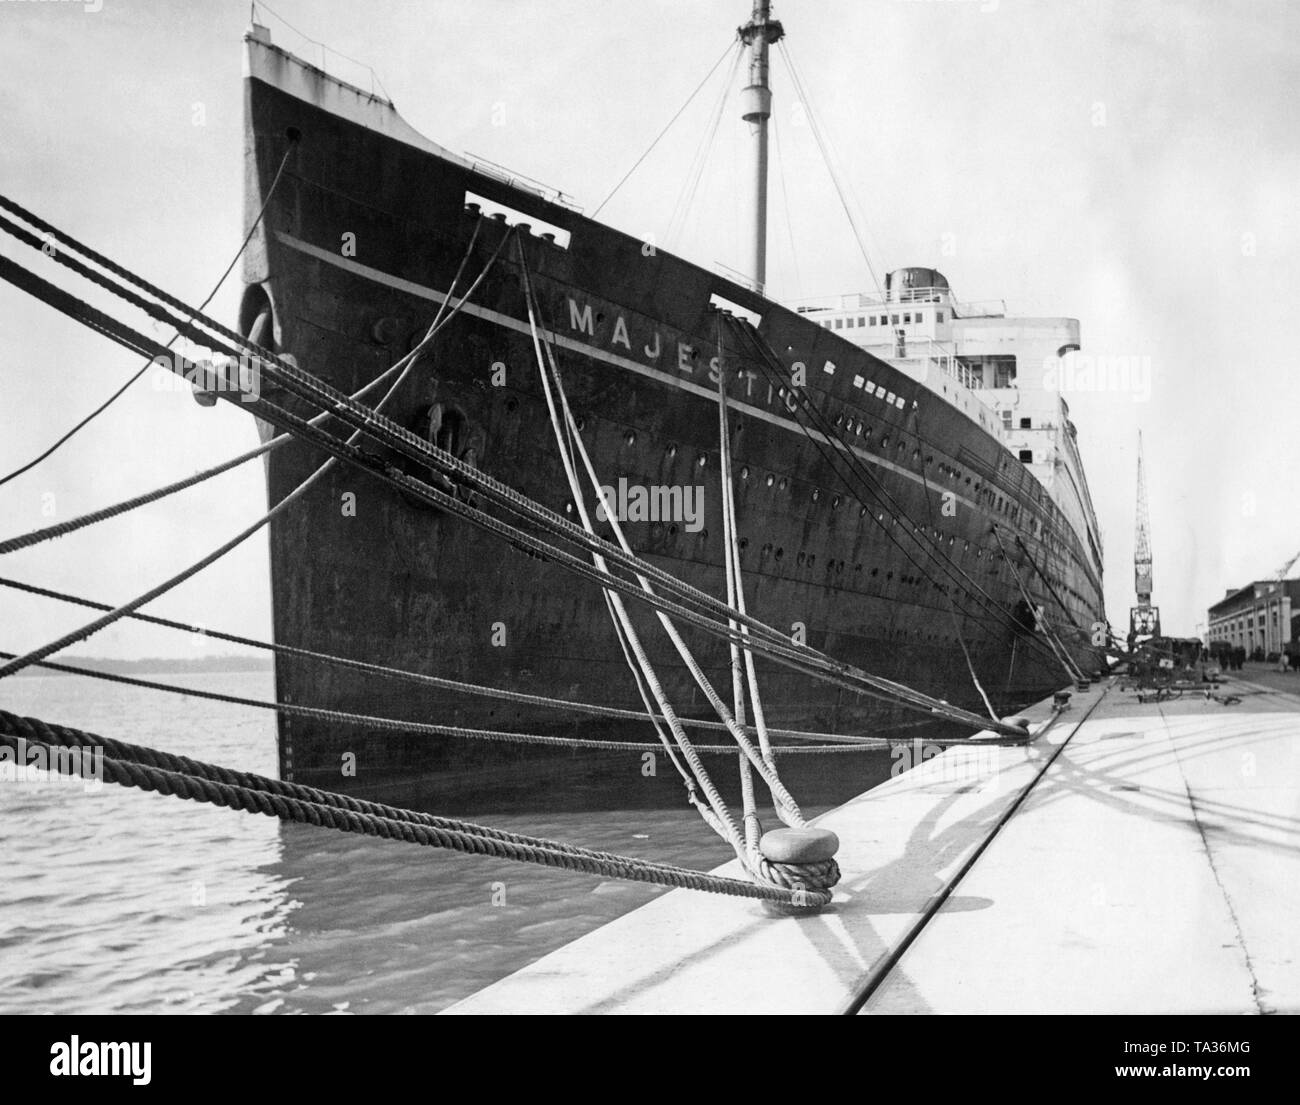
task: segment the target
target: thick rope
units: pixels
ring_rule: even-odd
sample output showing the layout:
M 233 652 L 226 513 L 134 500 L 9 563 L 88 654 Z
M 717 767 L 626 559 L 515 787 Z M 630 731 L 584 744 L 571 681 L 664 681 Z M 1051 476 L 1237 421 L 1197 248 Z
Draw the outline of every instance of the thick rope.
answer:
M 746 803 L 746 832 L 743 840 L 701 765 L 695 773 L 738 856 L 755 879 L 827 892 L 839 879 L 839 868 L 833 861 L 823 864 L 772 864 L 758 849 L 759 832 L 751 778 L 742 770 L 741 783 Z M 531 330 L 553 425 L 572 493 L 585 527 L 592 529 L 581 487 L 563 437 L 550 386 L 554 382 L 572 442 L 581 457 L 596 497 L 601 495 L 601 485 L 569 406 L 551 342 L 545 344 L 545 362 L 535 320 L 533 298 L 526 260 L 521 246 L 521 265 Z M 773 762 L 762 758 L 730 715 L 669 617 L 658 611 L 659 620 L 700 687 L 749 760 L 767 784 L 784 822 L 801 828 L 806 824 L 795 801 L 778 778 Z M 630 546 L 615 512 L 609 511 L 609 522 L 621 546 L 630 553 Z M 696 765 L 684 733 L 679 728 L 673 732 L 694 770 Z M 640 576 L 642 588 L 651 590 L 649 581 Z
M 12 659 L 0 668 L 0 678 L 14 673 L 96 633 L 178 586 L 208 567 L 262 528 L 296 502 L 328 472 L 337 459 L 332 456 L 259 519 L 209 554 L 143 594 L 99 618 L 39 648 Z M 380 408 L 390 398 L 396 389 L 395 383 L 380 401 Z M 423 349 L 435 331 L 433 325 L 418 348 Z M 409 366 L 414 363 L 414 350 L 401 360 Z M 346 444 L 353 445 L 360 431 L 356 431 Z M 496 258 L 495 253 L 488 263 L 489 269 Z
M 138 380 L 143 376 L 153 362 L 151 357 L 99 406 L 75 425 L 44 451 L 30 461 L 0 478 L 0 487 L 40 464 L 114 403 Z M 283 156 L 261 206 L 238 249 L 228 265 L 191 318 L 205 310 L 217 293 L 244 252 L 260 224 L 279 183 L 288 160 L 296 143 L 292 139 Z M 181 335 L 179 331 L 165 345 L 168 350 Z M 0 548 L 0 553 L 11 550 Z
M 280 447 L 293 439 L 291 433 L 282 433 L 243 454 L 184 479 L 144 494 L 58 524 L 0 542 L 0 556 L 47 541 L 64 536 L 90 525 L 113 518 L 199 484 Z M 360 399 L 381 385 L 395 373 L 404 373 L 392 387 L 398 386 L 415 361 L 441 329 L 451 321 L 481 281 L 482 273 L 449 315 L 443 319 L 443 312 L 450 301 L 450 295 L 441 305 L 433 323 L 420 342 L 388 369 L 353 393 L 352 399 Z M 331 416 L 327 411 L 308 420 L 310 425 L 319 425 Z M 458 271 L 453 290 L 462 274 Z
M 117 784 L 289 821 L 422 845 L 582 872 L 593 875 L 770 901 L 797 907 L 820 907 L 831 900 L 830 893 L 754 883 L 526 836 L 489 829 L 474 824 L 366 802 L 250 774 L 229 772 L 216 766 L 107 740 L 95 735 L 0 711 L 0 744 L 26 757 L 32 745 L 50 751 L 59 748 L 102 749 L 103 780 Z M 71 776 L 79 774 L 79 765 L 66 757 L 47 755 L 47 769 Z
M 739 551 L 731 452 L 731 439 L 727 410 L 727 367 L 722 338 L 722 314 L 716 317 L 719 371 L 719 401 L 720 479 L 724 528 L 723 542 L 729 605 L 743 615 L 747 613 Z M 749 647 L 742 647 L 733 641 L 731 645 L 734 693 L 737 723 L 744 726 L 745 686 L 753 711 L 761 755 L 772 776 L 777 775 L 759 689 L 753 654 Z M 754 833 L 759 829 L 756 811 L 752 808 L 753 792 L 750 766 L 742 760 L 742 795 L 751 804 L 746 809 L 746 822 Z M 770 791 L 779 820 L 796 828 L 804 823 L 798 806 L 787 805 L 776 791 Z M 739 628 L 742 638 L 748 638 L 748 629 L 733 622 L 733 628 Z
M 372 409 L 358 405 L 337 390 L 205 317 L 202 324 L 256 353 L 276 380 L 292 393 L 326 407 L 351 426 L 415 460 L 453 472 L 460 480 L 501 500 L 511 511 L 540 520 L 549 530 L 624 561 L 629 570 L 667 580 L 667 585 L 712 610 L 720 607 L 723 620 L 730 613 L 717 600 L 682 583 L 669 574 L 594 537 L 560 517 L 400 427 Z M 785 648 L 783 634 L 753 619 L 742 619 L 767 640 L 766 652 L 788 665 L 853 690 L 896 701 L 923 712 L 947 716 L 978 728 L 986 726 L 982 718 L 900 684 L 871 675 L 810 649 Z M 415 493 L 498 532 L 503 528 L 481 512 L 464 509 L 456 497 L 441 494 L 421 482 L 384 470 L 387 481 L 407 487 Z M 17 267 L 6 261 L 0 275 L 28 290 L 42 286 L 48 290 L 32 292 L 57 305 L 57 290 L 30 274 L 10 275 Z M 57 259 L 157 316 L 159 310 L 60 253 Z M 261 410 L 277 412 L 282 427 L 289 425 L 338 456 L 342 451 L 337 440 L 315 438 L 299 419 L 267 404 Z M 82 304 L 79 309 L 59 308 L 81 319 L 96 319 L 90 325 L 103 325 L 106 333 L 114 333 L 114 321 Z M 33 235 L 0 218 L 0 227 L 36 247 L 38 240 Z M 726 624 L 713 624 L 700 617 L 688 619 L 716 634 L 727 634 Z M 162 300 L 177 302 L 129 273 L 126 277 Z M 600 580 L 601 572 L 585 573 L 568 559 L 563 561 L 580 574 Z M 350 459 L 374 472 L 375 465 L 366 465 L 360 453 L 353 452 Z M 664 613 L 672 610 L 661 596 L 652 602 Z M 623 583 L 607 575 L 603 577 L 614 587 Z M 510 538 L 517 542 L 524 540 L 516 528 Z M 185 324 L 164 316 L 165 320 L 181 327 Z M 0 196 L 0 206 L 15 207 Z M 1016 735 L 1008 726 L 1005 734 Z M 220 346 L 206 338 L 207 345 Z M 0 670 L 2 676 L 12 667 Z

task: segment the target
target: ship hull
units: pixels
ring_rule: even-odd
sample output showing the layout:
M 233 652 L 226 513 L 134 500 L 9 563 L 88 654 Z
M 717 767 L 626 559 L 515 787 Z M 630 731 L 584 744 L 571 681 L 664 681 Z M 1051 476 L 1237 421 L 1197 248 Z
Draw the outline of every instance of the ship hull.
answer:
M 1001 712 L 1061 687 L 1068 677 L 1024 616 L 1016 573 L 999 556 L 993 525 L 1010 544 L 1017 534 L 1081 626 L 1102 619 L 1099 572 L 1048 496 L 988 432 L 916 383 L 807 320 L 701 269 L 593 222 L 524 188 L 382 133 L 255 77 L 247 80 L 247 207 L 252 221 L 288 148 L 293 147 L 248 256 L 242 327 L 271 312 L 275 346 L 343 392 L 355 392 L 406 353 L 423 334 L 466 256 L 462 290 L 489 262 L 507 226 L 466 209 L 467 196 L 481 197 L 572 234 L 565 247 L 522 232 L 501 251 L 475 295 L 444 329 L 384 410 L 399 424 L 434 429 L 436 441 L 522 493 L 576 520 L 540 383 L 523 294 L 524 262 L 558 351 L 564 384 L 603 483 L 701 490 L 702 518 L 628 521 L 628 536 L 639 555 L 705 591 L 723 596 L 714 293 L 761 316 L 758 330 L 787 370 L 802 362 L 814 400 L 838 425 L 881 490 L 845 486 L 751 351 L 722 343 L 732 384 L 736 509 L 747 598 L 752 614 L 843 661 L 983 712 L 966 656 Z M 274 631 L 278 643 L 491 687 L 636 709 L 642 705 L 599 591 L 566 570 L 338 464 L 269 527 Z M 281 775 L 302 783 L 439 810 L 681 801 L 667 758 L 403 732 L 282 715 L 279 727 Z M 280 701 L 401 720 L 584 739 L 654 741 L 650 725 L 437 690 L 281 654 L 275 674 Z M 761 661 L 760 682 L 770 725 L 832 733 L 910 735 L 925 717 Z M 683 717 L 711 717 L 707 703 L 648 609 L 630 605 L 666 692 Z M 315 471 L 325 458 L 297 442 L 268 455 L 268 499 L 276 503 Z M 860 754 L 785 757 L 799 776 L 861 781 Z M 724 700 L 731 696 L 726 644 L 690 630 L 685 634 Z M 1037 602 L 1054 603 L 1026 559 L 1013 565 Z M 943 571 L 910 531 L 920 524 L 951 562 Z M 1082 636 L 1066 645 L 1088 671 L 1098 663 Z M 303 415 L 316 413 L 287 395 L 267 394 Z

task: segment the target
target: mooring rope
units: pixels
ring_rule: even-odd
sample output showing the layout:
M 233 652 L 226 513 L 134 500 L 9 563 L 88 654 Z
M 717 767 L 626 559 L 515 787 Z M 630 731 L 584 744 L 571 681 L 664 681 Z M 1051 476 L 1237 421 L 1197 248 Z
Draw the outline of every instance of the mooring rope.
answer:
M 521 516 L 533 519 L 551 532 L 616 560 L 628 570 L 664 581 L 664 586 L 711 611 L 714 621 L 658 597 L 647 596 L 628 581 L 597 572 L 559 550 L 500 523 L 451 496 L 368 458 L 360 451 L 319 432 L 287 412 L 261 401 L 257 413 L 388 481 L 518 543 L 528 544 L 588 579 L 617 588 L 720 636 L 730 637 L 726 619 L 734 613 L 716 599 L 690 587 L 663 570 L 604 541 L 397 425 L 373 409 L 364 407 L 322 381 L 203 316 L 202 325 L 256 353 L 277 381 L 300 398 L 324 406 L 348 425 L 420 463 L 440 468 Z M 783 634 L 752 618 L 739 617 L 766 641 L 766 654 L 789 666 L 857 692 L 895 701 L 928 714 L 944 716 L 982 729 L 987 725 L 981 717 L 898 683 L 871 675 L 810 648 L 789 647 Z M 140 335 L 120 336 L 126 328 L 0 257 L 0 276 L 119 340 L 149 346 L 153 343 Z M 176 326 L 186 325 L 122 289 L 60 252 L 55 259 Z M 36 247 L 39 239 L 1 218 L 0 227 Z M 163 301 L 178 302 L 129 273 L 126 278 Z M 1018 734 L 1010 727 L 994 726 L 1011 737 Z M 0 196 L 0 205 L 14 209 L 12 202 Z M 15 669 L 10 665 L 0 669 L 0 677 Z M 205 337 L 206 344 L 221 349 L 220 344 Z M 125 271 L 104 260 L 105 267 Z
M 456 692 L 528 705 L 618 719 L 644 721 L 648 715 L 642 711 L 507 690 L 353 659 L 294 646 L 250 638 L 191 623 L 187 623 L 134 611 L 126 617 L 149 624 L 286 656 L 308 659 L 364 672 L 385 678 L 401 680 Z M 911 738 L 865 737 L 802 730 L 771 729 L 772 735 L 793 740 L 838 743 L 850 748 L 878 749 L 895 744 L 910 742 Z M 0 585 L 25 593 L 104 611 L 115 609 L 111 605 L 0 576 Z M 680 718 L 681 723 L 689 727 L 726 730 L 722 723 L 705 719 Z M 962 744 L 966 737 L 951 741 Z M 664 720 L 654 715 L 651 720 Z
M 95 620 L 43 646 L 11 659 L 0 668 L 1 679 L 89 637 L 178 586 L 207 568 L 262 528 L 296 502 L 328 472 L 336 459 L 331 457 L 256 521 L 210 553 L 160 584 Z M 398 383 L 413 364 L 416 351 L 411 351 L 397 363 L 407 365 Z M 432 325 L 417 349 L 423 349 L 435 331 Z M 379 407 L 386 403 L 397 387 L 395 383 L 380 401 Z M 491 267 L 504 244 L 503 238 L 487 267 Z M 356 430 L 345 445 L 352 446 L 360 432 Z M 460 307 L 476 285 L 477 281 L 461 300 Z M 450 293 L 438 313 L 438 320 L 450 297 Z M 457 282 L 464 267 L 463 262 L 455 277 Z M 470 245 L 470 252 L 477 236 L 478 225 Z M 271 406 L 259 400 L 259 409 Z
M 202 483 L 282 446 L 294 439 L 292 433 L 282 433 L 247 452 L 181 480 L 90 513 L 0 542 L 0 556 L 69 534 L 87 526 L 116 517 Z M 447 316 L 443 318 L 443 312 L 451 299 L 450 293 L 440 307 L 431 326 L 419 343 L 385 371 L 358 389 L 350 398 L 360 400 L 400 371 L 404 375 L 392 385 L 397 387 L 411 366 L 432 340 L 456 315 L 487 273 L 485 269 Z M 309 420 L 309 425 L 318 426 L 332 416 L 327 410 Z M 464 261 L 452 285 L 453 291 L 463 270 Z M 471 238 L 470 251 L 475 242 Z M 147 363 L 155 363 L 155 357 Z
M 741 782 L 746 804 L 746 828 L 743 835 L 679 725 L 673 734 L 707 799 L 714 816 L 705 820 L 731 844 L 739 860 L 756 881 L 780 886 L 806 888 L 824 894 L 829 902 L 832 888 L 840 879 L 840 870 L 833 857 L 806 859 L 796 862 L 774 862 L 760 848 L 757 816 L 754 807 L 752 780 L 742 771 Z M 572 457 L 566 443 L 551 387 L 553 382 L 574 451 L 580 456 L 595 496 L 602 497 L 601 484 L 569 406 L 552 342 L 541 343 L 536 321 L 534 298 L 526 257 L 521 242 L 520 254 L 524 291 L 535 351 L 554 431 L 575 505 L 586 529 L 593 529 Z M 658 618 L 688 670 L 751 764 L 767 785 L 783 821 L 797 831 L 808 828 L 798 806 L 780 779 L 772 761 L 763 758 L 729 712 L 670 618 L 662 611 L 657 611 Z M 606 512 L 619 545 L 630 554 L 631 548 L 615 511 Z M 645 675 L 653 681 L 654 674 L 643 654 L 637 653 Z M 651 583 L 643 576 L 637 577 L 644 591 L 651 592 Z M 628 634 L 634 646 L 638 645 L 632 631 Z M 624 617 L 624 628 L 631 630 L 630 622 Z M 607 571 L 602 559 L 597 566 Z
M 1010 569 L 1020 592 L 1023 600 L 1041 628 L 1048 643 L 1071 682 L 1081 683 L 1088 681 L 1081 671 L 1074 665 L 1067 652 L 1057 639 L 1045 614 L 1033 601 L 999 534 L 997 525 L 993 525 L 992 530 L 1005 561 Z
M 530 863 L 606 877 L 775 902 L 798 908 L 816 908 L 829 902 L 831 894 L 816 888 L 759 884 L 679 867 L 487 828 L 471 823 L 383 805 L 167 754 L 0 710 L 0 744 L 29 759 L 32 746 L 46 750 L 46 768 L 72 777 L 84 772 L 81 763 L 53 753 L 56 749 L 102 750 L 102 777 L 106 782 L 293 822 L 473 854 Z M 798 884 L 798 872 L 785 872 L 791 883 Z
M 151 357 L 134 373 L 106 400 L 35 458 L 0 478 L 0 487 L 40 464 L 114 403 L 138 380 L 143 376 L 153 362 Z M 206 297 L 191 317 L 190 321 L 207 308 L 244 252 L 261 222 L 268 206 L 277 189 L 289 157 L 296 145 L 296 140 L 291 139 L 278 167 L 264 200 L 237 251 Z M 166 344 L 165 348 L 169 349 L 181 335 L 179 330 Z
M 1070 610 L 1061 598 L 1050 578 L 1038 563 L 1032 552 L 1019 534 L 1015 534 L 1014 539 L 1024 553 L 1027 560 L 1043 582 L 1049 593 L 1059 606 L 1066 621 L 1066 627 L 1088 642 L 1089 649 L 1097 660 L 1105 667 L 1101 652 L 1092 640 L 1092 634 L 1076 623 Z
M 682 728 L 619 594 L 607 586 L 603 592 L 618 621 L 621 633 L 677 744 L 694 780 L 695 786 L 688 786 L 688 796 L 711 829 L 731 846 L 743 863 L 747 854 L 740 830 L 688 737 Z M 525 302 L 540 379 L 561 461 L 574 503 L 585 530 L 594 532 L 574 463 L 574 456 L 563 432 L 552 386 L 558 391 L 561 383 L 552 360 L 550 373 L 536 322 L 536 306 L 522 240 L 518 244 Z M 565 407 L 572 443 L 579 451 L 583 447 L 570 411 Z M 597 553 L 591 557 L 596 569 L 604 576 L 613 578 L 604 557 Z M 616 515 L 611 511 L 608 518 L 625 552 L 631 551 L 622 536 Z M 650 592 L 644 576 L 638 576 L 642 588 Z M 656 733 L 668 748 L 666 736 L 656 727 Z M 705 802 L 697 801 L 696 788 L 704 795 Z
M 569 737 L 502 730 L 482 729 L 363 714 L 295 703 L 255 699 L 226 693 L 170 684 L 121 673 L 97 670 L 44 660 L 31 665 L 52 671 L 182 696 L 271 711 L 286 715 L 419 735 L 597 750 L 641 752 L 660 750 L 656 743 Z M 851 743 L 776 745 L 773 750 L 781 754 L 817 754 L 877 750 L 888 745 L 907 744 L 911 741 L 864 738 Z M 695 745 L 703 753 L 730 755 L 738 751 L 735 745 Z M 0 659 L 14 659 L 15 653 L 0 650 Z M 970 743 L 964 740 L 945 742 L 949 744 Z M 636 714 L 637 720 L 645 721 L 645 714 Z
M 879 478 L 865 465 L 852 446 L 811 399 L 806 389 L 792 387 L 785 383 L 780 359 L 767 341 L 751 325 L 733 317 L 731 322 L 749 342 L 757 354 L 759 366 L 773 386 L 786 386 L 790 394 L 797 399 L 804 414 L 817 425 L 810 427 L 796 417 L 796 423 L 851 494 L 857 497 L 858 492 L 836 465 L 834 457 L 845 464 L 849 473 L 883 509 L 880 515 L 868 510 L 868 515 L 907 561 L 939 591 L 951 597 L 953 586 L 987 609 L 989 613 L 1006 627 L 1015 628 L 1014 618 L 918 523 L 902 507 Z M 903 522 L 902 531 L 911 537 L 919 550 L 947 577 L 948 582 L 941 582 L 911 554 L 883 519 L 884 512 L 897 522 Z M 973 611 L 963 602 L 959 605 L 967 617 L 991 629 L 990 616 Z M 1046 658 L 1056 659 L 1043 644 L 1030 639 L 1030 644 Z M 823 450 L 818 434 L 824 439 L 831 452 Z

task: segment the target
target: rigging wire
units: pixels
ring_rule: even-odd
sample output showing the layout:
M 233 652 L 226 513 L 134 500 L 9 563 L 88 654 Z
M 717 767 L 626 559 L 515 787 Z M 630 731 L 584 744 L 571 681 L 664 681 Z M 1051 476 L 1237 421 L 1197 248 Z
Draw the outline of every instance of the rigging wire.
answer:
M 795 65 L 792 54 L 783 39 L 777 43 L 777 48 L 785 62 L 797 94 L 805 107 L 813 134 L 866 266 L 877 292 L 883 297 L 883 289 L 872 265 L 866 243 L 864 229 L 860 227 L 849 200 L 847 187 L 842 181 L 829 141 L 824 133 L 810 96 Z
M 591 218 L 596 218 L 604 208 L 655 148 L 659 142 L 690 105 L 729 54 L 736 44 L 733 39 L 720 55 L 708 72 L 646 149 L 627 171 L 592 214 Z
M 739 44 L 734 52 L 733 63 L 715 104 L 711 120 L 707 126 L 690 168 L 682 190 L 674 207 L 665 237 L 665 245 L 672 248 L 686 229 L 687 222 L 708 162 L 744 50 Z
M 796 300 L 803 297 L 803 286 L 798 263 L 797 250 L 791 215 L 788 189 L 785 172 L 785 161 L 781 146 L 779 128 L 777 124 L 777 114 L 773 112 L 771 119 L 774 144 L 786 226 L 790 244 L 792 267 L 794 271 Z

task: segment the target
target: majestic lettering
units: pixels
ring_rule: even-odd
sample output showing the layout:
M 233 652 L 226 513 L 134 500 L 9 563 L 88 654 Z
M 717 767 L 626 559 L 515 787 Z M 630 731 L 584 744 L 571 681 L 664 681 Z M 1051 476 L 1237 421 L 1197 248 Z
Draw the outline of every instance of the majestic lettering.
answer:
M 573 299 L 569 297 L 570 324 L 571 328 L 583 332 L 594 337 L 594 320 L 591 305 L 587 304 L 580 309 Z

